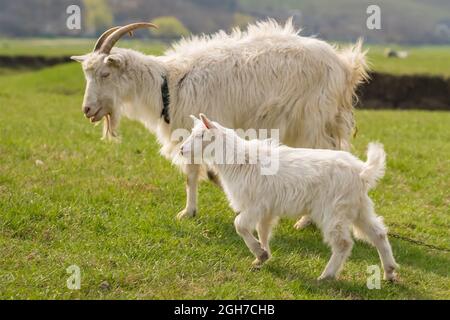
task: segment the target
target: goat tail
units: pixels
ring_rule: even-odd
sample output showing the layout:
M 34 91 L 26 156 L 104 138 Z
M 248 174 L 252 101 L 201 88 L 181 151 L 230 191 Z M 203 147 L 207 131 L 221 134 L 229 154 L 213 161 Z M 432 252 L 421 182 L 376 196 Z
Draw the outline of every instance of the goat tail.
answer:
M 347 64 L 349 72 L 348 75 L 348 86 L 354 90 L 359 84 L 369 79 L 369 67 L 366 58 L 367 50 L 363 50 L 363 40 L 360 38 L 355 44 L 342 50 L 340 55 L 342 60 Z
M 364 163 L 363 168 L 360 174 L 361 179 L 365 182 L 369 189 L 374 188 L 379 180 L 383 177 L 385 173 L 386 159 L 386 154 L 383 146 L 381 143 L 371 142 L 368 146 L 367 157 L 367 161 Z

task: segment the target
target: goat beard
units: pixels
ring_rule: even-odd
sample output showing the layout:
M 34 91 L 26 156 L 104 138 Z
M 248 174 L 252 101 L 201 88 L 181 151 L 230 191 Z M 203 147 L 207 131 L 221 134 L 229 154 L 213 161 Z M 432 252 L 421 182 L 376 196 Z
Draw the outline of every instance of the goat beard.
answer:
M 117 129 L 119 121 L 119 116 L 114 113 L 109 113 L 104 116 L 103 131 L 103 135 L 102 139 L 105 140 L 117 140 L 119 137 L 117 133 Z

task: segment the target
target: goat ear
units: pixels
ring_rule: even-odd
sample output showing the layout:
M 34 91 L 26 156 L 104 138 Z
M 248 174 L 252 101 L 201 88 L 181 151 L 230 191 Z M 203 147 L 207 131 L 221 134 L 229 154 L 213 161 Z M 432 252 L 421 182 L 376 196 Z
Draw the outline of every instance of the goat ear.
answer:
M 70 59 L 75 61 L 78 62 L 82 63 L 86 58 L 86 56 L 84 55 L 80 56 L 71 56 Z
M 124 60 L 122 56 L 118 54 L 111 54 L 113 55 L 108 55 L 108 56 L 104 58 L 104 63 L 110 65 L 112 65 L 118 67 L 122 65 Z
M 194 126 L 195 126 L 200 123 L 201 123 L 201 120 L 200 120 L 193 115 L 190 115 L 190 117 L 193 121 L 194 122 Z
M 201 120 L 207 129 L 215 129 L 216 127 L 214 123 L 210 120 L 203 114 L 202 113 L 199 115 Z

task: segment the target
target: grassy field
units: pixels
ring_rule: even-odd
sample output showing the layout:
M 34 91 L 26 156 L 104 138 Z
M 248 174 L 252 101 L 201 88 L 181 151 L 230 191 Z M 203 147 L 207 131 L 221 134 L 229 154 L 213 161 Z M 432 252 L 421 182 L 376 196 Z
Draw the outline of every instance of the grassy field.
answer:
M 58 38 L 55 39 L 51 38 L 47 39 L 39 38 L 18 39 L 0 38 L 0 55 L 16 56 L 17 55 L 38 55 L 49 56 L 76 55 L 84 54 L 91 51 L 95 43 L 95 39 Z M 162 52 L 166 46 L 165 44 L 161 43 L 137 40 L 128 40 L 125 38 L 120 41 L 120 46 L 139 50 L 148 54 L 158 54 Z
M 394 45 L 389 47 L 396 50 L 405 50 L 409 52 L 408 59 L 388 58 L 384 56 L 384 51 L 388 46 L 371 45 L 366 47 L 369 49 L 369 59 L 371 66 L 374 71 L 396 74 L 424 74 L 450 76 L 450 46 L 433 46 L 411 47 L 403 47 Z M 0 55 L 36 55 L 53 56 L 83 54 L 91 51 L 94 43 L 94 39 L 0 39 Z M 161 54 L 168 45 L 161 43 L 156 43 L 147 41 L 131 40 L 121 40 L 120 46 L 136 49 L 149 54 Z
M 322 242 L 320 232 L 315 228 L 299 231 L 293 229 L 293 221 L 283 221 L 277 229 L 272 242 L 273 258 L 262 270 L 255 272 L 250 269 L 252 258 L 241 238 L 234 232 L 233 215 L 221 191 L 207 182 L 201 186 L 199 216 L 193 220 L 175 221 L 175 214 L 184 207 L 184 178 L 172 165 L 158 155 L 158 146 L 153 136 L 137 123 L 124 121 L 121 128 L 122 144 L 100 142 L 101 128 L 90 125 L 80 112 L 84 83 L 80 67 L 75 63 L 42 70 L 17 74 L 10 73 L 0 76 L 0 265 L 0 298 L 87 298 L 189 298 L 358 299 L 450 299 L 450 254 L 395 238 L 391 239 L 395 256 L 400 264 L 400 284 L 383 283 L 380 290 L 370 290 L 366 288 L 367 266 L 380 263 L 375 249 L 358 241 L 339 281 L 316 282 L 329 257 L 330 251 Z M 439 247 L 449 248 L 450 208 L 450 112 L 357 111 L 359 133 L 354 142 L 354 152 L 362 157 L 368 141 L 379 140 L 384 143 L 389 157 L 386 177 L 372 193 L 378 211 L 394 233 Z M 82 277 L 80 290 L 68 290 L 66 267 L 79 265 Z
M 387 48 L 383 46 L 369 46 L 369 61 L 374 71 L 403 75 L 406 74 L 421 74 L 450 76 L 450 46 L 432 46 L 410 47 L 395 46 L 388 46 L 394 50 L 406 51 L 410 54 L 406 59 L 392 58 L 386 58 L 383 51 Z

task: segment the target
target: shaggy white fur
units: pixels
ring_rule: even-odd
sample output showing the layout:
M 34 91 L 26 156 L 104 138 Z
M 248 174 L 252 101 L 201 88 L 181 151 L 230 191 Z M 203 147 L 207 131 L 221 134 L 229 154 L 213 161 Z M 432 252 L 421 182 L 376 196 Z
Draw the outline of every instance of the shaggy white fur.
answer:
M 172 133 L 179 128 L 192 129 L 189 115 L 204 112 L 229 127 L 247 129 L 280 129 L 280 139 L 284 144 L 294 147 L 348 149 L 354 124 L 353 113 L 353 100 L 357 85 L 367 77 L 367 68 L 361 42 L 354 46 L 341 51 L 318 39 L 300 36 L 290 20 L 283 26 L 272 20 L 250 25 L 245 33 L 237 29 L 230 34 L 223 32 L 210 36 L 194 37 L 180 41 L 161 57 L 150 56 L 128 49 L 113 49 L 109 55 L 97 52 L 72 58 L 82 63 L 87 82 L 83 105 L 88 111 L 85 115 L 95 123 L 106 116 L 104 135 L 116 136 L 116 130 L 122 115 L 139 121 L 156 134 L 162 146 L 161 153 L 172 160 L 178 151 L 179 141 L 172 139 Z M 181 168 L 187 175 L 187 207 L 177 215 L 181 218 L 193 216 L 197 210 L 197 181 L 205 175 L 205 168 L 198 165 L 188 165 Z M 169 125 L 160 117 L 163 106 L 161 91 L 163 76 L 167 77 L 170 92 Z
M 370 143 L 368 147 L 368 160 L 363 162 L 348 152 L 330 150 L 294 148 L 258 140 L 247 141 L 239 137 L 235 132 L 207 119 L 204 115 L 200 115 L 202 121 L 196 120 L 196 124 L 190 136 L 181 147 L 182 155 L 188 159 L 191 152 L 217 171 L 231 206 L 238 214 L 235 220 L 236 231 L 241 235 L 249 249 L 257 257 L 253 265 L 260 265 L 270 257 L 269 239 L 272 228 L 280 217 L 297 217 L 308 214 L 323 233 L 324 241 L 331 246 L 332 255 L 325 269 L 318 279 L 335 278 L 350 254 L 353 244 L 350 230 L 353 226 L 355 236 L 368 241 L 377 248 L 384 268 L 385 279 L 392 280 L 396 278 L 395 270 L 397 266 L 387 236 L 387 231 L 381 218 L 375 214 L 373 203 L 367 193 L 384 174 L 386 157 L 382 144 Z M 259 157 L 255 163 L 245 163 L 217 162 L 216 158 L 203 152 L 212 141 L 225 141 L 222 145 L 226 154 L 245 155 L 259 147 Z M 274 175 L 261 175 L 261 167 L 267 165 L 269 155 L 278 156 L 278 172 Z M 259 240 L 252 235 L 256 228 Z M 205 140 L 205 133 L 210 136 Z M 199 145 L 203 148 L 192 148 Z

